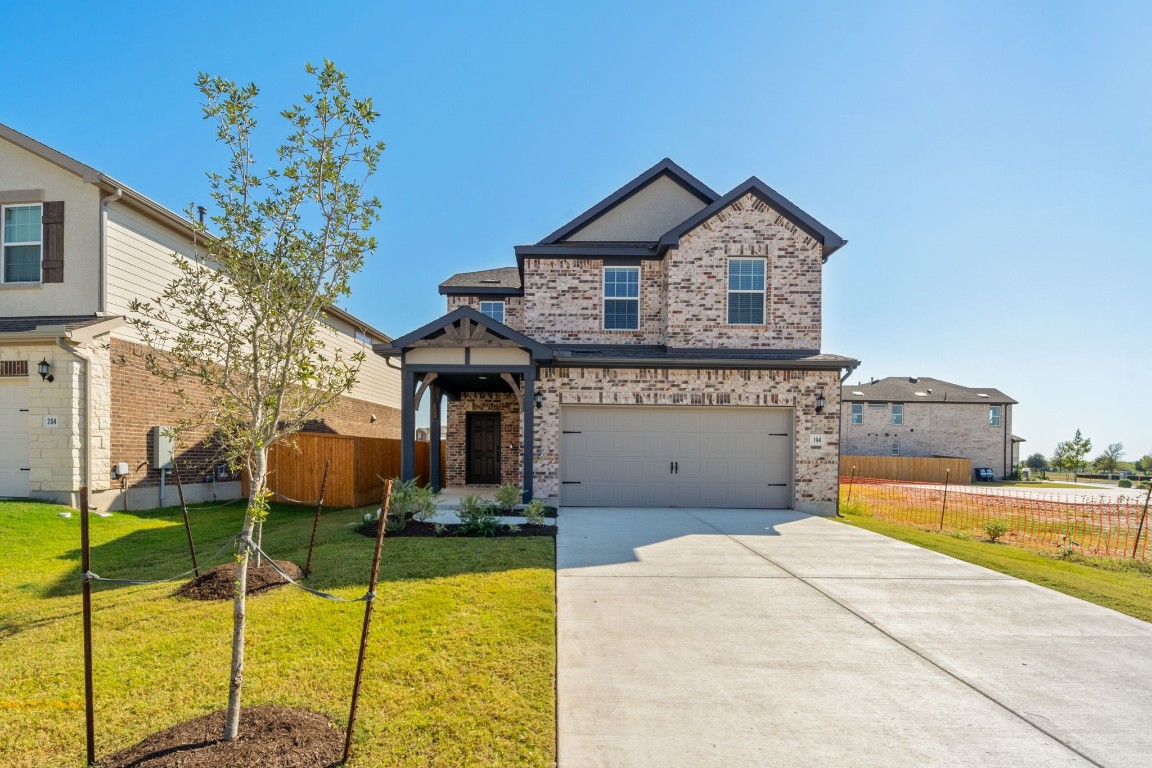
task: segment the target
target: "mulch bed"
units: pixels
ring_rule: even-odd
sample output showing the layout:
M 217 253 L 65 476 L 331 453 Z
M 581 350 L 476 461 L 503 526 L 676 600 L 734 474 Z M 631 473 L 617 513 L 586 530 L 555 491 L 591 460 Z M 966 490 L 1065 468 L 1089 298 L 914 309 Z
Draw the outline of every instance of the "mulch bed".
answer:
M 221 600 L 232 599 L 236 572 L 236 564 L 231 562 L 213 568 L 181 586 L 175 593 L 178 596 L 196 600 Z M 259 568 L 255 568 L 255 558 L 250 558 L 246 584 L 246 593 L 251 596 L 288 584 L 265 560 Z M 295 581 L 303 577 L 303 569 L 291 561 L 275 560 L 276 564 Z
M 338 765 L 343 753 L 344 733 L 322 715 L 307 711 L 275 706 L 255 706 L 242 709 L 239 736 L 232 742 L 221 740 L 226 713 L 221 710 L 151 735 L 138 744 L 98 761 L 100 768 L 325 768 Z
M 462 533 L 458 524 L 442 525 L 443 532 L 438 531 L 436 525 L 429 522 L 409 521 L 401 531 L 385 531 L 385 538 L 412 537 L 435 537 L 439 538 L 460 537 L 487 538 L 481 534 L 471 533 Z M 506 525 L 502 525 L 495 537 L 515 537 L 556 536 L 557 525 L 543 525 L 521 524 L 517 530 L 512 530 Z M 378 531 L 378 521 L 372 521 L 357 528 L 357 533 L 375 539 Z

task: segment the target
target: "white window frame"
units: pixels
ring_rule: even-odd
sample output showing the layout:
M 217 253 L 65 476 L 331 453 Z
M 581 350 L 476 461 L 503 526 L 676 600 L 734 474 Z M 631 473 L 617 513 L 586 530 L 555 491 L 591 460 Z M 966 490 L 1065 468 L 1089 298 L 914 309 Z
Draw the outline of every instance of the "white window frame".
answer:
M 896 426 L 903 426 L 903 404 L 891 404 L 891 425 Z
M 601 321 L 602 330 L 611 331 L 636 331 L 640 329 L 640 294 L 641 290 L 640 281 L 640 266 L 627 266 L 605 265 L 602 269 L 602 283 Z M 607 272 L 609 270 L 629 270 L 636 272 L 637 297 L 607 297 Z M 629 328 L 607 328 L 607 303 L 609 301 L 634 301 L 636 305 L 636 326 Z
M 767 270 L 767 259 L 763 257 L 730 257 L 727 261 L 725 279 L 726 294 L 725 307 L 725 320 L 727 325 L 742 327 L 762 327 L 767 325 L 768 317 L 766 302 Z M 737 289 L 730 289 L 732 263 L 738 261 L 760 261 L 763 265 L 763 287 L 759 290 Z M 760 323 L 731 323 L 730 307 L 732 294 L 759 294 L 761 298 L 762 319 Z
M 901 456 L 900 449 L 900 445 L 897 441 L 891 444 L 890 453 L 891 456 Z
M 998 427 L 1001 425 L 1002 415 L 1002 407 L 998 405 L 989 405 L 988 425 L 994 427 Z
M 503 324 L 505 322 L 506 312 L 506 304 L 504 300 L 483 300 L 479 302 L 479 311 L 486 316 Z M 500 309 L 500 317 L 496 318 L 489 314 L 485 309 L 485 305 L 499 305 Z
M 17 286 L 24 285 L 34 285 L 43 283 L 43 262 L 44 258 L 43 243 L 43 227 L 42 223 L 38 231 L 40 236 L 38 240 L 25 242 L 9 243 L 4 239 L 4 212 L 11 208 L 28 208 L 32 207 L 40 209 L 41 222 L 43 218 L 43 204 L 36 202 L 29 202 L 25 203 L 15 203 L 0 205 L 0 284 Z M 30 246 L 35 244 L 39 249 L 39 276 L 36 280 L 28 281 L 9 281 L 5 280 L 7 248 L 11 246 Z
M 850 425 L 861 425 L 863 420 L 863 403 L 851 403 L 850 416 Z

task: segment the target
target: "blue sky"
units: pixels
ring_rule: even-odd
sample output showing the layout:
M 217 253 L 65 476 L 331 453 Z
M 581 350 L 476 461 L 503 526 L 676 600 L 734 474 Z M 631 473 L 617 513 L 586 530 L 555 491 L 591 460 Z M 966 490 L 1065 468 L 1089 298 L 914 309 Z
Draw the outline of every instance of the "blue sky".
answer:
M 309 87 L 302 64 L 328 57 L 348 72 L 355 93 L 373 97 L 381 114 L 377 135 L 389 144 L 373 189 L 384 202 L 379 251 L 358 279 L 348 309 L 387 333 L 405 333 L 444 311 L 436 285 L 454 272 L 514 264 L 513 245 L 534 242 L 666 155 L 721 192 L 755 174 L 850 241 L 825 267 L 824 349 L 865 361 L 850 381 L 912 374 L 1001 389 L 1020 401 L 1013 430 L 1044 454 L 1079 428 L 1099 447 L 1120 440 L 1132 459 L 1152 450 L 1152 423 L 1144 409 L 1152 371 L 1149 249 L 1141 237 L 1150 207 L 1152 4 L 1137 2 L 753 2 L 407 3 L 203 2 L 57 2 L 48 15 L 32 3 L 4 8 L 4 59 L 20 63 L 0 102 L 0 121 L 83 161 L 175 209 L 208 199 L 203 174 L 220 163 L 210 127 L 199 118 L 198 70 L 259 84 L 269 141 L 282 136 L 277 112 Z

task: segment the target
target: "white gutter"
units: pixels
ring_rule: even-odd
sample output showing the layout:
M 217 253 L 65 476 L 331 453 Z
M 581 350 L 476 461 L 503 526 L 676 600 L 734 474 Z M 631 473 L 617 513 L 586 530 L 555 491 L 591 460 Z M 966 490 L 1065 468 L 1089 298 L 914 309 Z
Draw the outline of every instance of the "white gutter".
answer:
M 84 409 L 83 432 L 83 486 L 91 490 L 92 473 L 91 468 L 91 432 L 92 410 L 91 373 L 91 359 L 71 347 L 65 345 L 63 336 L 58 336 L 55 340 L 56 346 L 78 359 L 84 364 Z
M 106 271 L 108 262 L 107 251 L 108 205 L 121 199 L 124 189 L 118 186 L 113 194 L 101 198 L 99 206 L 100 206 L 98 241 L 98 268 L 97 291 L 97 314 L 106 311 L 107 299 L 107 288 Z

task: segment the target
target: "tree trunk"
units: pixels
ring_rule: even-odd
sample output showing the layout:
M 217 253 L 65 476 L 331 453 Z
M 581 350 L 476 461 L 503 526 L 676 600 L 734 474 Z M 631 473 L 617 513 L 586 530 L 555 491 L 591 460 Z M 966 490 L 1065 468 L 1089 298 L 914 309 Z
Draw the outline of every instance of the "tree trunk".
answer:
M 241 537 L 241 550 L 238 554 L 234 588 L 232 651 L 228 702 L 225 721 L 224 740 L 234 741 L 239 734 L 245 643 L 246 615 L 246 591 L 247 569 L 251 553 L 246 543 L 251 540 L 256 520 L 256 512 L 261 508 L 266 481 L 267 463 L 267 451 L 261 448 L 257 453 L 251 466 L 250 495 Z

